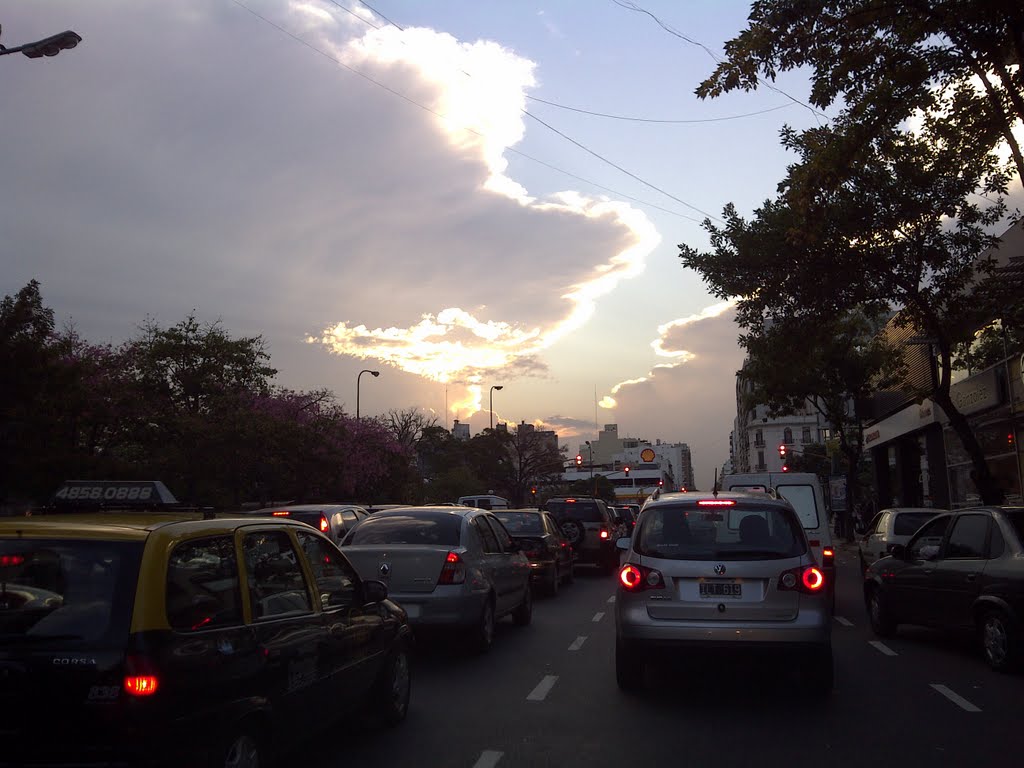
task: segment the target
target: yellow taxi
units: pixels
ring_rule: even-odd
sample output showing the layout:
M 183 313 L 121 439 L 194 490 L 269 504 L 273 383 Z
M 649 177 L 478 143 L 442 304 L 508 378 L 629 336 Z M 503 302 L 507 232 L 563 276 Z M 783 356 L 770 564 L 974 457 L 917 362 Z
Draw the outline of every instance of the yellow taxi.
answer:
M 75 481 L 58 490 L 55 508 L 26 517 L 0 518 L 0 717 L 0 764 L 147 764 L 240 766 L 265 764 L 291 739 L 307 741 L 313 727 L 328 725 L 350 710 L 370 711 L 387 724 L 400 723 L 409 708 L 411 633 L 403 609 L 389 600 L 382 582 L 361 579 L 337 547 L 311 526 L 290 519 L 216 516 L 177 508 L 169 491 L 158 481 Z

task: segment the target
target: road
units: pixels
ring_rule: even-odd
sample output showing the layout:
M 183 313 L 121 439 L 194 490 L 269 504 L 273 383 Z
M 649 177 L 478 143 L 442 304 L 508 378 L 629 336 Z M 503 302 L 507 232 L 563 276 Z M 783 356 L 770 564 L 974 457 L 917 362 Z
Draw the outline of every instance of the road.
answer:
M 833 766 L 990 766 L 1018 764 L 1019 705 L 1024 677 L 992 673 L 967 641 L 950 639 L 924 629 L 902 628 L 896 637 L 879 644 L 869 629 L 859 590 L 860 575 L 854 555 L 839 552 L 839 587 L 833 639 L 837 685 L 827 702 L 807 698 L 788 676 L 711 660 L 653 673 L 649 690 L 641 694 L 620 693 L 614 681 L 614 579 L 578 569 L 577 581 L 556 597 L 536 600 L 532 625 L 521 629 L 504 620 L 491 653 L 474 658 L 447 643 L 433 641 L 418 649 L 414 670 L 412 702 L 407 721 L 393 731 L 349 721 L 329 729 L 307 753 L 285 756 L 284 765 L 359 768 L 523 768 L 595 766 Z

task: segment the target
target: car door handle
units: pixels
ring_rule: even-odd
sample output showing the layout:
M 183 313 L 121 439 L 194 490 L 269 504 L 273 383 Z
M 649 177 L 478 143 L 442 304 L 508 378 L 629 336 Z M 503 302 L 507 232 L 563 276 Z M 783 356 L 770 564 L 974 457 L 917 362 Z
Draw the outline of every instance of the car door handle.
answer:
M 966 574 L 965 579 L 968 582 L 973 582 L 975 581 L 977 577 L 977 573 L 970 573 Z
M 922 570 L 925 575 L 930 575 L 934 572 L 935 568 L 926 568 Z

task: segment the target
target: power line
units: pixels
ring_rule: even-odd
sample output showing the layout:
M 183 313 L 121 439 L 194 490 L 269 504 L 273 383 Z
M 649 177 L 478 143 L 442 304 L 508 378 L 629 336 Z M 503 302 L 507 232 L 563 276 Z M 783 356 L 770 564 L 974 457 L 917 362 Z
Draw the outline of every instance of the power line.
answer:
M 627 121 L 664 124 L 691 124 L 717 122 L 739 119 L 763 114 L 791 107 L 794 104 L 784 104 L 762 110 L 743 114 L 713 118 L 693 119 L 653 119 L 604 113 L 573 107 L 527 95 L 527 99 L 562 109 L 579 113 L 606 118 Z
M 348 65 L 329 53 L 315 46 L 272 21 L 238 0 L 231 0 L 235 4 L 292 39 L 333 62 L 352 73 L 417 107 L 481 138 L 487 138 L 486 135 L 474 129 L 455 122 L 449 117 L 413 99 Z M 662 207 L 597 183 L 536 158 L 512 147 L 506 147 L 505 150 L 582 182 L 615 195 L 699 224 L 701 221 L 685 214 Z M 647 183 L 625 170 L 620 168 L 625 173 L 692 209 L 702 213 L 702 211 Z M 579 144 L 550 126 L 546 126 L 592 154 L 617 168 L 614 164 Z M 543 121 L 522 109 L 524 114 L 546 125 Z
M 401 31 L 405 31 L 403 27 L 398 24 L 390 19 L 368 3 L 362 1 L 364 0 L 359 0 L 361 4 L 370 10 L 379 17 L 383 19 L 393 26 L 397 28 Z
M 666 24 L 656 15 L 630 1 L 620 0 L 612 0 L 616 5 L 648 16 L 667 32 L 687 42 L 704 50 L 718 65 L 723 61 L 706 45 L 687 36 Z M 797 99 L 781 89 L 757 77 L 758 82 L 765 87 L 784 96 L 794 103 L 803 107 L 811 112 L 816 118 L 823 117 L 829 119 L 827 115 L 808 104 Z

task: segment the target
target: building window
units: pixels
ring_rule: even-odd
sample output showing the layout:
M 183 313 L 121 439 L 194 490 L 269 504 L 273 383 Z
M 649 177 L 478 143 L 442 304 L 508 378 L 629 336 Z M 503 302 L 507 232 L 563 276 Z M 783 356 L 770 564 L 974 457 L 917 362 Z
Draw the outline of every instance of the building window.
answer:
M 764 451 L 757 451 L 758 459 L 758 463 L 757 470 L 764 470 L 766 466 L 765 463 L 765 458 Z
M 758 428 L 755 432 L 755 446 L 765 446 L 762 430 Z
M 802 427 L 802 443 L 807 444 L 811 442 L 811 432 L 810 427 Z
M 784 430 L 783 442 L 788 445 L 793 443 L 793 438 L 792 429 L 787 426 Z

